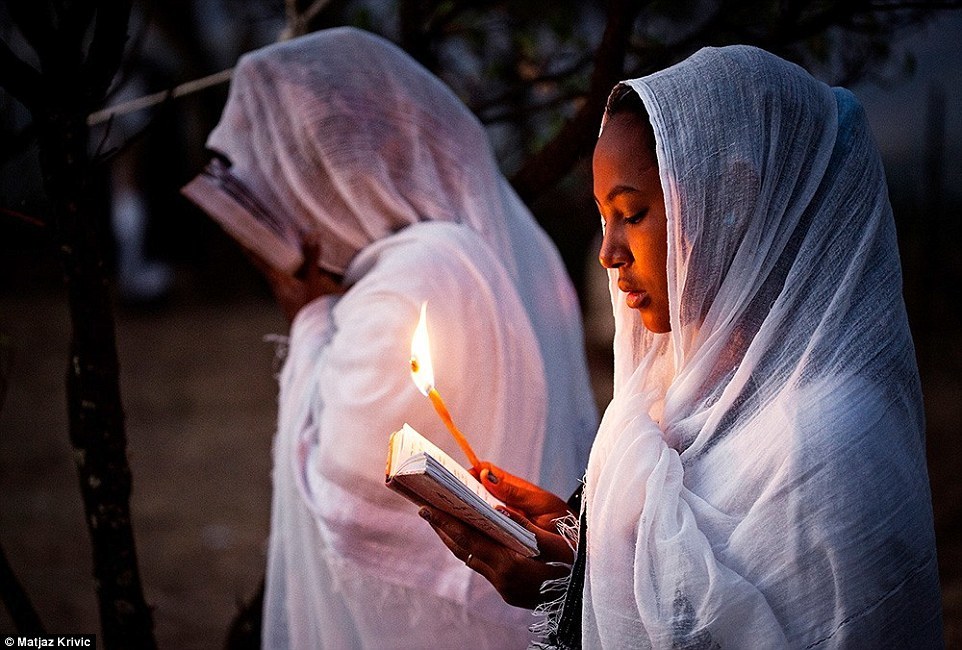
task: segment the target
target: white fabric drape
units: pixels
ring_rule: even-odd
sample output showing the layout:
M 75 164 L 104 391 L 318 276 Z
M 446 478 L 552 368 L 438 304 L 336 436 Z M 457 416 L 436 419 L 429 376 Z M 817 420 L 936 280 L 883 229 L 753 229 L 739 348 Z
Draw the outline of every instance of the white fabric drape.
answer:
M 851 93 L 821 84 L 798 67 L 753 47 L 706 48 L 673 68 L 627 83 L 640 95 L 650 115 L 668 218 L 668 275 L 671 333 L 655 335 L 645 331 L 637 312 L 628 309 L 611 272 L 610 288 L 616 323 L 614 397 L 603 418 L 586 476 L 587 566 L 583 619 L 585 647 L 691 648 L 938 647 L 941 643 L 941 612 L 929 487 L 925 462 L 922 402 L 913 348 L 903 303 L 895 231 L 881 163 L 861 108 Z
M 388 41 L 354 29 L 340 27 L 268 47 L 243 57 L 236 68 L 226 109 L 207 146 L 230 160 L 232 174 L 281 217 L 293 221 L 301 232 L 321 231 L 321 267 L 344 275 L 348 290 L 341 298 L 323 297 L 301 310 L 292 326 L 289 353 L 280 380 L 279 426 L 274 448 L 274 489 L 263 642 L 269 648 L 428 647 L 524 647 L 531 613 L 506 606 L 490 585 L 455 559 L 417 514 L 414 506 L 382 486 L 388 435 L 406 421 L 458 458 L 462 457 L 427 400 L 416 391 L 409 374 L 410 343 L 421 302 L 426 299 L 438 389 L 480 456 L 565 494 L 572 492 L 584 468 L 597 420 L 586 373 L 578 302 L 557 252 L 499 172 L 481 124 L 442 83 Z
M 222 118 L 208 139 L 207 147 L 230 158 L 232 174 L 304 233 L 320 229 L 324 235 L 320 266 L 341 274 L 355 254 L 366 246 L 419 221 L 446 221 L 464 224 L 482 237 L 511 277 L 537 336 L 549 382 L 547 431 L 589 431 L 596 419 L 582 354 L 583 342 L 578 302 L 557 251 L 500 172 L 482 125 L 445 85 L 387 40 L 346 26 L 319 32 L 250 53 L 239 60 Z M 558 493 L 570 493 L 575 487 L 594 434 L 579 437 L 576 445 L 550 445 L 541 462 L 554 477 L 582 465 Z

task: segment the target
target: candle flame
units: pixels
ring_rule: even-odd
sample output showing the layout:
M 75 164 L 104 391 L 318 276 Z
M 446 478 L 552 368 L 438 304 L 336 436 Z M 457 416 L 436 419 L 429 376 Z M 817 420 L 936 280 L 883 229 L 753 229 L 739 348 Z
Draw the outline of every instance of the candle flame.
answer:
M 426 300 L 421 307 L 419 320 L 412 339 L 411 348 L 411 372 L 414 383 L 423 395 L 428 396 L 430 391 L 434 388 L 434 374 L 430 351 L 430 343 L 427 330 L 426 313 Z
M 472 467 L 478 467 L 481 463 L 464 436 L 454 423 L 450 414 L 440 395 L 434 385 L 434 376 L 426 318 L 426 300 L 421 307 L 419 320 L 412 338 L 411 349 L 411 372 L 413 381 L 422 394 L 428 397 L 436 411 L 455 440 L 467 457 Z

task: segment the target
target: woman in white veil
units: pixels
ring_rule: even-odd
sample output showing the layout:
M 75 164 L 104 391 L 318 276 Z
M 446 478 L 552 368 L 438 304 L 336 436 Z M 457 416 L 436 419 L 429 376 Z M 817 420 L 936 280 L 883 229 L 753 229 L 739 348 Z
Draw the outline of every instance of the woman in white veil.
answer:
M 207 144 L 219 157 L 184 193 L 212 214 L 241 207 L 280 221 L 311 243 L 303 276 L 296 278 L 265 269 L 292 321 L 288 353 L 280 378 L 278 429 L 274 444 L 273 496 L 264 611 L 263 646 L 271 648 L 323 648 L 524 647 L 529 641 L 530 612 L 506 605 L 491 586 L 438 544 L 413 505 L 383 486 L 388 435 L 406 422 L 460 460 L 460 451 L 410 377 L 410 345 L 422 302 L 426 301 L 436 383 L 457 423 L 479 455 L 564 492 L 575 489 L 598 421 L 587 376 L 578 301 L 556 250 L 500 173 L 482 125 L 445 85 L 389 41 L 355 29 L 339 27 L 264 48 L 244 56 L 236 67 L 225 112 Z
M 881 163 L 861 108 L 850 92 L 820 83 L 798 67 L 754 47 L 705 48 L 673 68 L 619 85 L 611 97 L 594 158 L 594 190 L 605 228 L 600 260 L 608 269 L 616 325 L 614 394 L 592 449 L 585 482 L 578 551 L 565 601 L 549 622 L 548 643 L 558 646 L 688 648 L 939 647 L 942 643 L 940 595 L 925 454 L 922 398 L 903 300 L 895 231 Z M 471 553 L 479 570 L 520 604 L 538 600 L 517 596 L 522 584 L 536 584 L 547 572 L 475 537 L 436 512 L 427 513 L 455 554 Z M 492 466 L 489 488 L 524 514 L 564 513 L 557 501 Z M 532 525 L 543 541 L 552 534 Z

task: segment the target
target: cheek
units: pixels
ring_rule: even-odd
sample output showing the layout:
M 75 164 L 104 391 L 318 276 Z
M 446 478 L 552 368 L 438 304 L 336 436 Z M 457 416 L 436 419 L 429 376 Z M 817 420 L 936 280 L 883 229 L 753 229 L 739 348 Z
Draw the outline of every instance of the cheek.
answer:
M 654 249 L 653 254 L 653 259 L 657 261 L 655 270 L 658 274 L 659 285 L 666 294 L 668 281 L 667 276 L 668 237 L 667 230 L 667 221 L 663 212 L 657 214 L 658 220 L 658 226 L 654 231 L 652 245 Z
M 637 264 L 643 268 L 650 281 L 657 280 L 659 285 L 667 284 L 666 275 L 667 245 L 665 241 L 665 233 L 656 227 L 650 230 L 635 232 L 629 237 L 627 243 Z
M 657 272 L 658 276 L 659 285 L 667 295 L 668 282 L 667 271 L 667 242 L 662 242 L 657 255 L 657 268 L 654 270 Z

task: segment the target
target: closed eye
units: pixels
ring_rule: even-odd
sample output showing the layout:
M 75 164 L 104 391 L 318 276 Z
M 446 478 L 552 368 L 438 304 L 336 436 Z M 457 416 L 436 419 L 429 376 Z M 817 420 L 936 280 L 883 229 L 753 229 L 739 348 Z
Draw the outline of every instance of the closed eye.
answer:
M 648 213 L 648 209 L 647 208 L 625 219 L 625 222 L 632 225 L 640 223 Z

